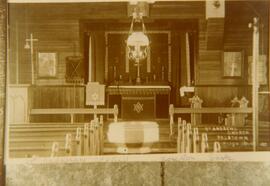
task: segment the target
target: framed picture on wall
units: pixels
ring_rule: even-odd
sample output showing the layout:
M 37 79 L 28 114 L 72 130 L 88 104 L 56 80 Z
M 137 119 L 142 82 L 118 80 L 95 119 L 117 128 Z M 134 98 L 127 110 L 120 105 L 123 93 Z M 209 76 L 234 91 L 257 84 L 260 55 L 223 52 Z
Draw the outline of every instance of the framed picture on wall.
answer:
M 57 74 L 57 53 L 55 52 L 39 52 L 38 55 L 38 66 L 37 64 L 38 71 L 37 69 L 38 77 L 41 78 L 55 78 Z
M 243 51 L 224 51 L 223 54 L 223 60 L 222 58 L 223 66 L 222 64 L 223 76 L 225 78 L 241 78 L 243 75 L 243 67 L 244 63 L 243 62 L 244 58 Z

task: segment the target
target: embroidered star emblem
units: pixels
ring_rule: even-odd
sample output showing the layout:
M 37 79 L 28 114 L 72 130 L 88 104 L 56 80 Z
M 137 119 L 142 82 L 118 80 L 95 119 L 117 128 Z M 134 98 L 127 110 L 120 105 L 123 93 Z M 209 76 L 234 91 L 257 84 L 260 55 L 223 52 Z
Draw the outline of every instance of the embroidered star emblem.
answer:
M 91 96 L 93 100 L 96 100 L 94 101 L 98 100 L 98 96 L 99 97 L 97 93 L 93 93 Z
M 134 108 L 133 106 L 133 110 L 139 114 L 140 113 L 143 111 L 143 104 L 142 104 L 139 102 L 135 103 L 137 104 L 133 104 Z

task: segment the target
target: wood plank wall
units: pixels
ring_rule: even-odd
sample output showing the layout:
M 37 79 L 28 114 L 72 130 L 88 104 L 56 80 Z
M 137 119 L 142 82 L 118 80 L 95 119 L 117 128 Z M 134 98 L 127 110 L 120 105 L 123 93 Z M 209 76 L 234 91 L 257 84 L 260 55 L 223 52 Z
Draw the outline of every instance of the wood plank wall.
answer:
M 224 43 L 222 49 L 211 50 L 207 50 L 207 45 L 205 36 L 207 29 L 206 30 L 207 20 L 200 20 L 199 58 L 196 68 L 196 77 L 197 93 L 204 101 L 204 106 L 223 105 L 230 104 L 230 100 L 236 96 L 240 97 L 244 96 L 248 98 L 251 103 L 251 91 L 247 81 L 248 68 L 247 61 L 247 56 L 252 54 L 252 31 L 248 27 L 248 23 L 252 22 L 252 18 L 255 17 L 257 12 L 259 11 L 262 17 L 267 18 L 268 12 L 267 5 L 268 1 L 257 3 L 259 2 L 243 2 L 227 1 L 225 5 L 225 12 L 224 39 Z M 242 78 L 238 79 L 224 79 L 222 76 L 222 54 L 223 50 L 244 50 L 244 70 Z M 263 19 L 264 28 L 260 35 L 262 35 L 261 40 L 260 51 L 267 51 L 268 47 L 267 40 L 268 42 L 268 19 Z
M 30 104 L 32 109 L 33 108 L 37 109 L 48 108 L 84 108 L 85 106 L 85 87 L 83 86 L 53 86 L 45 85 L 43 86 L 31 86 L 30 89 L 30 94 L 32 98 Z M 46 116 L 32 116 L 31 118 L 31 122 L 44 122 L 48 121 L 53 122 L 51 121 L 57 122 L 62 121 L 69 122 L 70 120 L 70 116 L 68 115 L 54 115 L 56 116 L 51 115 L 50 117 Z M 82 121 L 83 116 L 77 116 L 74 121 Z
M 10 39 L 10 55 L 10 83 L 18 83 L 22 84 L 31 83 L 31 74 L 30 51 L 25 49 L 24 50 L 25 39 L 29 37 L 31 32 L 39 41 L 35 44 L 35 53 L 40 52 L 56 52 L 58 56 L 57 69 L 57 77 L 53 79 L 38 79 L 37 74 L 35 76 L 38 85 L 61 85 L 66 84 L 65 81 L 66 56 L 81 55 L 79 41 L 80 43 L 79 35 L 79 20 L 84 19 L 91 19 L 95 18 L 99 19 L 106 18 L 122 18 L 126 11 L 126 3 L 115 3 L 108 5 L 108 3 L 84 4 L 85 3 L 73 4 L 66 3 L 68 4 L 9 4 L 10 18 Z M 16 82 L 16 63 L 19 63 L 19 82 Z M 35 54 L 35 63 L 37 63 L 37 57 Z M 34 68 L 37 69 L 37 64 Z
M 10 62 L 13 67 L 11 71 L 15 72 L 15 73 L 12 73 L 10 81 L 12 83 L 16 83 L 16 64 L 17 62 L 19 65 L 19 83 L 23 83 L 23 84 L 31 82 L 31 70 L 30 55 L 30 51 L 24 48 L 25 43 L 25 39 L 30 37 L 30 33 L 33 33 L 33 37 L 38 39 L 38 42 L 34 42 L 34 47 L 35 75 L 36 83 L 40 85 L 45 84 L 65 84 L 65 78 L 66 58 L 67 56 L 78 55 L 79 49 L 79 27 L 78 20 L 59 20 L 49 19 L 45 21 L 36 20 L 32 20 L 28 17 L 23 19 L 22 21 L 11 21 L 10 33 L 12 33 L 12 38 L 16 38 L 11 42 L 11 48 L 16 50 L 11 50 L 11 57 Z M 40 79 L 37 74 L 38 64 L 38 60 L 37 56 L 38 52 L 56 52 L 57 56 L 57 76 L 52 79 Z
M 6 62 L 7 56 L 7 47 L 6 43 L 7 33 L 7 12 L 7 2 L 2 0 L 3 1 L 0 1 L 0 49 L 0 185 L 5 185 L 5 172 L 4 159 L 6 159 L 5 154 L 4 147 L 6 143 L 5 142 L 5 131 L 7 125 L 5 123 L 6 118 L 5 115 L 6 111 L 5 107 L 6 93 L 6 68 L 7 60 Z
M 262 1 L 249 4 L 242 2 L 226 1 L 226 6 L 224 30 L 224 46 L 216 49 L 207 50 L 207 40 L 206 36 L 207 28 L 207 21 L 205 18 L 205 1 L 197 2 L 157 2 L 150 5 L 149 17 L 153 19 L 194 19 L 199 21 L 198 39 L 198 59 L 195 65 L 195 83 L 199 96 L 205 98 L 205 103 L 213 104 L 211 100 L 215 94 L 225 103 L 236 95 L 242 95 L 248 97 L 247 81 L 245 77 L 247 69 L 246 60 L 245 67 L 244 78 L 238 79 L 226 79 L 222 78 L 222 55 L 223 49 L 243 49 L 250 54 L 252 34 L 246 25 L 254 15 L 254 11 L 250 6 L 256 9 L 262 8 L 264 10 L 263 15 L 268 13 L 268 6 L 262 7 L 269 2 Z M 20 72 L 20 83 L 29 83 L 30 79 L 29 75 L 30 67 L 26 52 L 23 48 L 25 33 L 32 31 L 40 40 L 40 50 L 56 50 L 60 55 L 59 72 L 57 80 L 40 80 L 38 83 L 63 85 L 65 69 L 64 60 L 65 56 L 73 54 L 74 45 L 77 52 L 79 49 L 79 20 L 96 19 L 97 21 L 104 19 L 127 20 L 127 3 L 99 3 L 91 4 L 79 3 L 77 4 L 16 4 L 10 5 L 10 10 L 11 14 L 10 21 L 13 37 L 16 29 L 16 20 L 22 23 L 27 20 L 29 28 L 27 29 L 19 26 L 20 33 L 19 46 L 19 62 L 21 65 Z M 16 49 L 14 39 L 11 42 L 11 52 L 13 52 L 10 63 L 12 73 L 16 70 L 14 66 L 16 59 Z M 104 69 L 104 64 L 99 63 L 96 70 L 100 70 Z M 14 72 L 10 78 L 10 82 L 14 82 Z M 26 9 L 23 15 L 14 13 L 22 11 Z M 98 80 L 102 81 L 103 77 L 99 73 Z M 268 33 L 268 26 L 265 26 L 265 33 Z M 268 48 L 268 45 L 263 46 Z M 241 87 L 235 88 L 237 86 Z

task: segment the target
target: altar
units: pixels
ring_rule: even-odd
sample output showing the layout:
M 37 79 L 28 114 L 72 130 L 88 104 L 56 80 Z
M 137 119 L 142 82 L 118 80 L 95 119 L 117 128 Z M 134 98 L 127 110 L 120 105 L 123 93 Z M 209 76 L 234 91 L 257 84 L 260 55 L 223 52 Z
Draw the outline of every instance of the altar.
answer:
M 148 119 L 149 120 L 157 118 L 168 118 L 168 106 L 170 102 L 170 93 L 171 87 L 167 85 L 139 85 L 133 86 L 129 85 L 123 86 L 118 86 L 112 85 L 114 86 L 108 86 L 106 90 L 107 96 L 107 104 L 109 107 L 115 104 L 117 104 L 119 108 L 120 112 L 119 113 L 119 117 L 126 120 L 132 119 L 133 120 L 144 120 Z

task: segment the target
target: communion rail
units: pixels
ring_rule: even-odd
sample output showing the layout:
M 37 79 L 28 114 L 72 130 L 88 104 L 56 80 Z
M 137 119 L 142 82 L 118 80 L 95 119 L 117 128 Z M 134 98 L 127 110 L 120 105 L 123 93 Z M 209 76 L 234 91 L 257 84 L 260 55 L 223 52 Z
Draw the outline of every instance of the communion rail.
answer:
M 89 123 L 85 123 L 83 128 L 80 128 L 80 127 L 76 129 L 76 136 L 72 135 L 72 133 L 68 133 L 66 134 L 65 143 L 65 156 L 72 156 L 77 155 L 75 156 L 90 155 L 99 155 L 103 154 L 104 150 L 104 145 L 103 124 L 103 117 L 101 114 L 100 119 L 96 118 Z M 58 156 L 58 152 L 61 147 L 59 143 L 57 142 L 53 142 L 51 152 L 51 157 L 53 157 Z
M 170 104 L 169 108 L 170 124 L 170 132 L 171 136 L 173 132 L 174 114 L 191 114 L 191 116 L 195 114 L 218 114 L 222 113 L 237 114 L 251 114 L 252 112 L 252 108 L 250 107 L 245 108 L 229 107 L 218 107 L 200 108 L 175 108 L 173 104 Z M 192 124 L 194 124 L 193 122 Z
M 178 118 L 177 133 L 177 153 L 196 153 L 200 152 L 202 153 L 209 152 L 208 135 L 207 133 L 202 133 L 200 139 L 199 135 L 199 131 L 198 127 L 192 127 L 190 123 L 186 123 L 186 121 L 181 119 L 182 118 Z M 213 152 L 221 152 L 221 146 L 219 142 L 218 141 L 214 141 L 213 146 Z
M 70 116 L 70 123 L 74 124 L 74 115 L 77 114 L 94 114 L 95 118 L 97 115 L 98 114 L 113 114 L 114 116 L 114 121 L 117 121 L 118 113 L 118 106 L 116 105 L 115 104 L 113 108 L 57 108 L 39 109 L 31 109 L 30 111 L 30 115 L 53 115 L 69 114 Z

